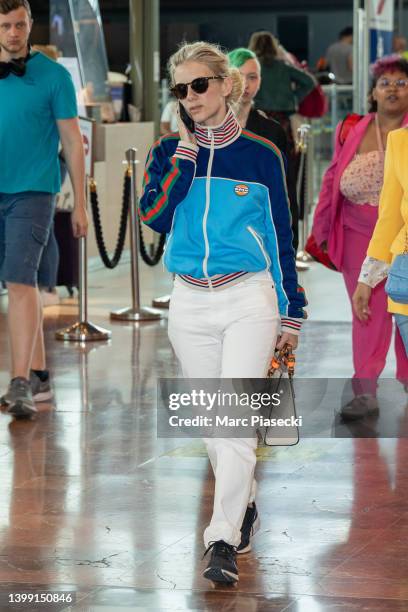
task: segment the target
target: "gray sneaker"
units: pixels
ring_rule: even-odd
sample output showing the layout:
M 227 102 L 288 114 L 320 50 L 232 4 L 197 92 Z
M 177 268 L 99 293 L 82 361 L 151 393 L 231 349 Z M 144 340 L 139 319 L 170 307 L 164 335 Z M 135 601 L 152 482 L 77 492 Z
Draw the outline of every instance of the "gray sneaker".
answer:
M 7 394 L 8 398 L 8 413 L 18 418 L 23 418 L 30 417 L 36 414 L 37 410 L 34 404 L 30 383 L 28 380 L 22 377 L 17 377 L 11 380 Z
M 340 414 L 343 421 L 352 421 L 362 419 L 368 416 L 377 416 L 379 413 L 379 406 L 376 398 L 367 394 L 355 396 L 349 403 L 342 407 Z
M 34 371 L 30 371 L 30 384 L 34 402 L 43 402 L 47 401 L 53 397 L 49 377 L 43 382 L 37 375 Z M 4 395 L 0 397 L 0 406 L 8 406 L 11 400 L 10 397 L 10 388 Z
M 31 370 L 30 373 L 30 383 L 34 402 L 44 402 L 50 400 L 53 396 L 49 375 L 46 381 L 42 381 L 35 372 Z

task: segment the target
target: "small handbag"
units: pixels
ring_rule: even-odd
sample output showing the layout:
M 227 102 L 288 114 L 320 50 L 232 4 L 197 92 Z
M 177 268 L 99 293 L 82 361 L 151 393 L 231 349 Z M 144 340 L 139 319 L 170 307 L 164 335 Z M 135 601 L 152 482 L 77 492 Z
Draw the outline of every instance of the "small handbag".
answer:
M 276 352 L 271 362 L 267 375 L 267 379 L 272 379 L 276 384 L 271 387 L 281 397 L 279 405 L 270 408 L 268 414 L 266 415 L 267 419 L 297 419 L 293 381 L 295 358 L 288 344 L 281 351 Z M 261 440 L 265 446 L 290 446 L 298 444 L 299 440 L 299 430 L 297 425 L 289 425 L 282 427 L 272 427 L 266 424 L 264 427 L 260 428 L 259 433 Z
M 385 291 L 391 300 L 397 303 L 408 304 L 408 234 L 405 230 L 405 246 L 402 254 L 396 256 L 389 270 L 388 277 L 385 286 Z

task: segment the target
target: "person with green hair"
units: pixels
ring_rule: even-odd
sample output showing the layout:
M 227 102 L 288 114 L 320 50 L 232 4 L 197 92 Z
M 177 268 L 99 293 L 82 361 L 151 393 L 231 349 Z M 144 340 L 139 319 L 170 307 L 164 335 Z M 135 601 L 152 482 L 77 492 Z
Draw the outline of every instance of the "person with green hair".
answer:
M 244 91 L 236 109 L 238 121 L 242 127 L 274 143 L 282 152 L 286 160 L 286 176 L 292 221 L 293 241 L 293 246 L 296 252 L 298 245 L 298 222 L 299 216 L 296 192 L 296 170 L 289 152 L 287 138 L 284 130 L 276 120 L 268 117 L 261 111 L 254 108 L 254 99 L 261 86 L 261 68 L 260 63 L 255 53 L 249 49 L 241 47 L 233 50 L 228 54 L 230 65 L 239 69 L 244 81 Z

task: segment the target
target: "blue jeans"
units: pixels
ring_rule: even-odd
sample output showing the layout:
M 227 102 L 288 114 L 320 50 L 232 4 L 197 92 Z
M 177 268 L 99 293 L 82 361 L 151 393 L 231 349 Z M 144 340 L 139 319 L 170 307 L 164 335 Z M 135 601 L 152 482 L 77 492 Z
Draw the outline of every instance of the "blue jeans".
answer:
M 54 213 L 55 199 L 54 195 L 49 193 L 32 191 L 13 194 L 0 193 L 0 279 L 6 282 L 36 286 L 38 281 L 38 271 L 44 249 L 48 242 Z M 47 281 L 52 275 L 45 272 L 44 276 Z
M 407 355 L 408 357 L 408 315 L 394 314 L 394 316 L 395 320 L 400 332 Z

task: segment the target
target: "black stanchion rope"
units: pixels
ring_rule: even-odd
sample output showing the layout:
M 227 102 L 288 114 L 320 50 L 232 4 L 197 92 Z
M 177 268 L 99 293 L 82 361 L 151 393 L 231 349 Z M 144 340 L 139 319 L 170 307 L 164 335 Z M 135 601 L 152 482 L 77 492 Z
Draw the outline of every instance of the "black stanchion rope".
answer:
M 143 234 L 142 225 L 140 221 L 140 217 L 138 216 L 139 233 L 140 241 L 139 239 L 140 247 L 140 253 L 143 260 L 146 264 L 152 267 L 158 264 L 163 254 L 165 245 L 166 238 L 166 234 L 160 234 L 160 235 L 156 251 L 150 256 L 147 251 L 145 243 Z
M 96 187 L 96 183 L 92 181 L 90 192 L 90 196 L 92 213 L 98 250 L 105 267 L 113 270 L 118 264 L 122 255 L 125 243 L 128 220 L 130 202 L 131 180 L 129 172 L 127 171 L 124 178 L 123 197 L 122 208 L 121 212 L 118 237 L 115 250 L 112 258 L 110 258 L 105 244 L 102 227 L 97 192 Z
M 90 196 L 92 213 L 98 250 L 105 267 L 112 269 L 118 265 L 122 255 L 125 242 L 129 214 L 131 183 L 131 177 L 129 172 L 127 171 L 124 178 L 123 199 L 120 221 L 119 232 L 116 247 L 112 258 L 108 255 L 104 239 L 99 207 L 98 198 L 95 181 L 91 185 Z M 138 219 L 138 225 L 140 241 L 140 253 L 143 260 L 146 264 L 152 267 L 158 264 L 163 254 L 166 238 L 166 234 L 160 234 L 159 241 L 156 249 L 152 256 L 148 254 L 144 239 L 142 227 L 139 216 Z

